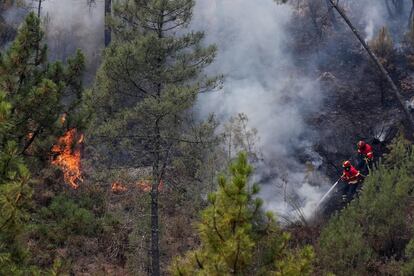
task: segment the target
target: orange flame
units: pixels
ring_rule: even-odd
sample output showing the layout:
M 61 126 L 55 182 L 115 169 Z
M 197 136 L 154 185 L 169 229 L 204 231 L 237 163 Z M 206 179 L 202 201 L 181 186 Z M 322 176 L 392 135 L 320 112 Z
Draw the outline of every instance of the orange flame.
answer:
M 112 182 L 111 188 L 112 192 L 116 193 L 120 193 L 124 192 L 128 190 L 126 186 L 118 182 L 114 182 L 113 184 Z
M 146 192 L 151 192 L 152 188 L 152 184 L 150 180 L 142 180 L 137 183 L 137 186 L 141 191 Z M 158 186 L 158 191 L 162 191 L 164 189 L 164 185 L 162 180 L 161 180 Z
M 141 180 L 136 183 L 136 188 L 137 188 L 141 191 L 146 193 L 151 192 L 152 186 L 152 184 L 150 180 Z M 111 189 L 113 193 L 122 193 L 128 191 L 128 189 L 126 185 L 116 181 L 111 184 Z M 158 187 L 158 191 L 162 191 L 164 189 L 164 185 L 162 179 Z
M 63 136 L 59 137 L 57 144 L 54 145 L 51 150 L 54 156 L 51 163 L 59 167 L 63 171 L 64 177 L 65 182 L 69 185 L 74 189 L 76 189 L 79 187 L 78 183 L 83 181 L 81 173 L 81 145 L 83 142 L 83 134 L 78 135 L 77 131 L 74 127 L 66 132 Z M 78 137 L 76 136 L 80 137 L 76 140 L 74 139 Z

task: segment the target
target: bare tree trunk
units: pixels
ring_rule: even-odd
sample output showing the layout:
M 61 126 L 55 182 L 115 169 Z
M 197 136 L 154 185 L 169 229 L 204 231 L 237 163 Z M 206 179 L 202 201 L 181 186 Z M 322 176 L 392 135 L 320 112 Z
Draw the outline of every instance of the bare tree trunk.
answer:
M 112 10 L 112 0 L 105 0 L 105 22 L 104 39 L 105 47 L 106 47 L 110 44 L 111 40 L 111 31 L 110 27 L 108 23 L 108 20 L 111 14 Z
M 372 60 L 376 65 L 384 78 L 388 83 L 391 87 L 403 110 L 406 116 L 408 121 L 409 121 L 411 130 L 414 130 L 414 120 L 410 112 L 405 105 L 404 100 L 398 88 L 392 79 L 387 71 L 366 43 L 344 12 L 333 0 L 329 0 L 331 4 L 337 11 L 341 16 L 367 52 Z
M 41 11 L 41 5 L 43 0 L 38 0 L 38 2 L 37 15 L 40 19 Z
M 40 44 L 40 38 L 39 36 L 36 47 L 35 63 L 37 66 L 40 61 L 39 60 Z M 37 16 L 39 19 L 40 20 L 41 13 L 41 9 L 42 1 L 45 1 L 43 0 L 38 0 Z M 39 35 L 40 37 L 40 32 Z

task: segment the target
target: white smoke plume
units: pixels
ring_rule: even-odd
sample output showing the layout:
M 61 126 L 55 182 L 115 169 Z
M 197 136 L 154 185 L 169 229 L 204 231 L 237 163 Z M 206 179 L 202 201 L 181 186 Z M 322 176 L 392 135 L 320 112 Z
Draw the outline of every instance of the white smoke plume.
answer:
M 306 123 L 306 117 L 320 108 L 322 98 L 317 82 L 305 76 L 302 69 L 294 66 L 294 59 L 289 50 L 290 37 L 287 29 L 290 24 L 294 24 L 292 7 L 285 5 L 277 5 L 271 0 L 252 1 L 248 0 L 198 0 L 193 18 L 193 28 L 205 30 L 207 43 L 215 43 L 218 47 L 218 55 L 209 73 L 224 74 L 226 78 L 223 91 L 201 96 L 197 106 L 198 111 L 204 115 L 213 112 L 223 120 L 239 113 L 245 113 L 249 118 L 250 127 L 256 128 L 260 137 L 260 146 L 264 155 L 264 162 L 257 165 L 255 180 L 263 184 L 260 196 L 264 199 L 266 207 L 284 216 L 291 216 L 297 207 L 301 207 L 305 216 L 311 214 L 315 205 L 329 187 L 325 178 L 311 171 L 320 164 L 321 159 L 311 148 L 317 136 Z
M 68 56 L 73 55 L 77 49 L 81 49 L 86 56 L 87 70 L 91 75 L 87 79 L 91 81 L 99 63 L 101 53 L 104 46 L 104 5 L 103 1 L 95 1 L 90 5 L 88 0 L 42 0 L 41 15 L 43 19 L 49 52 L 50 59 L 55 60 L 66 60 Z M 37 11 L 37 0 L 30 1 L 33 10 Z
M 361 26 L 365 32 L 365 40 L 368 41 L 373 39 L 377 34 L 379 29 L 385 26 L 389 28 L 395 40 L 401 40 L 408 25 L 410 11 L 413 3 L 412 0 L 402 0 L 403 6 L 402 13 L 400 14 L 395 11 L 392 1 L 388 1 L 388 6 L 393 14 L 393 16 L 389 13 L 386 5 L 386 1 L 370 0 L 350 0 L 350 1 L 342 3 L 345 7 L 349 16 L 351 17 L 356 26 Z
M 368 8 L 360 10 L 362 11 L 360 23 L 364 26 L 366 27 L 364 28 L 365 34 L 365 41 L 367 42 L 373 39 L 377 33 L 378 29 L 386 24 L 386 12 L 382 5 L 378 5 L 378 3 L 371 3 Z

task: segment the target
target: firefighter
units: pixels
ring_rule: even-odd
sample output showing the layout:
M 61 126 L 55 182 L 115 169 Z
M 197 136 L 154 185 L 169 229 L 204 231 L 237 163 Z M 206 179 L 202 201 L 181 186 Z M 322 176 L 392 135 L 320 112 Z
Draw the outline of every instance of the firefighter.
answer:
M 373 167 L 373 162 L 374 158 L 373 147 L 364 141 L 362 140 L 357 143 L 358 152 L 361 158 L 361 160 L 363 160 L 365 164 L 364 164 L 363 168 L 361 168 L 364 174 L 368 174 L 371 169 L 372 171 Z
M 360 140 L 357 145 L 358 149 L 358 153 L 368 162 L 372 162 L 374 158 L 374 155 L 372 146 L 365 142 L 366 141 Z
M 342 164 L 344 170 L 341 179 L 348 184 L 345 189 L 343 196 L 344 201 L 352 199 L 352 198 L 356 191 L 363 177 L 359 171 L 353 166 L 349 160 L 343 162 L 343 166 Z

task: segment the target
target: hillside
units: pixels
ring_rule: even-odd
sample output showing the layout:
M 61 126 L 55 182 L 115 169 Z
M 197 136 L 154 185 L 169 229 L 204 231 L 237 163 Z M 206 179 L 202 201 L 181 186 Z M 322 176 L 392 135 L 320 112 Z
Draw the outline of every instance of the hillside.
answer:
M 289 0 L 285 1 L 211 0 L 124 0 L 120 1 L 61 0 L 1 1 L 0 6 L 0 229 L 0 275 L 365 275 L 414 275 L 413 255 L 414 129 L 414 2 L 407 0 Z

